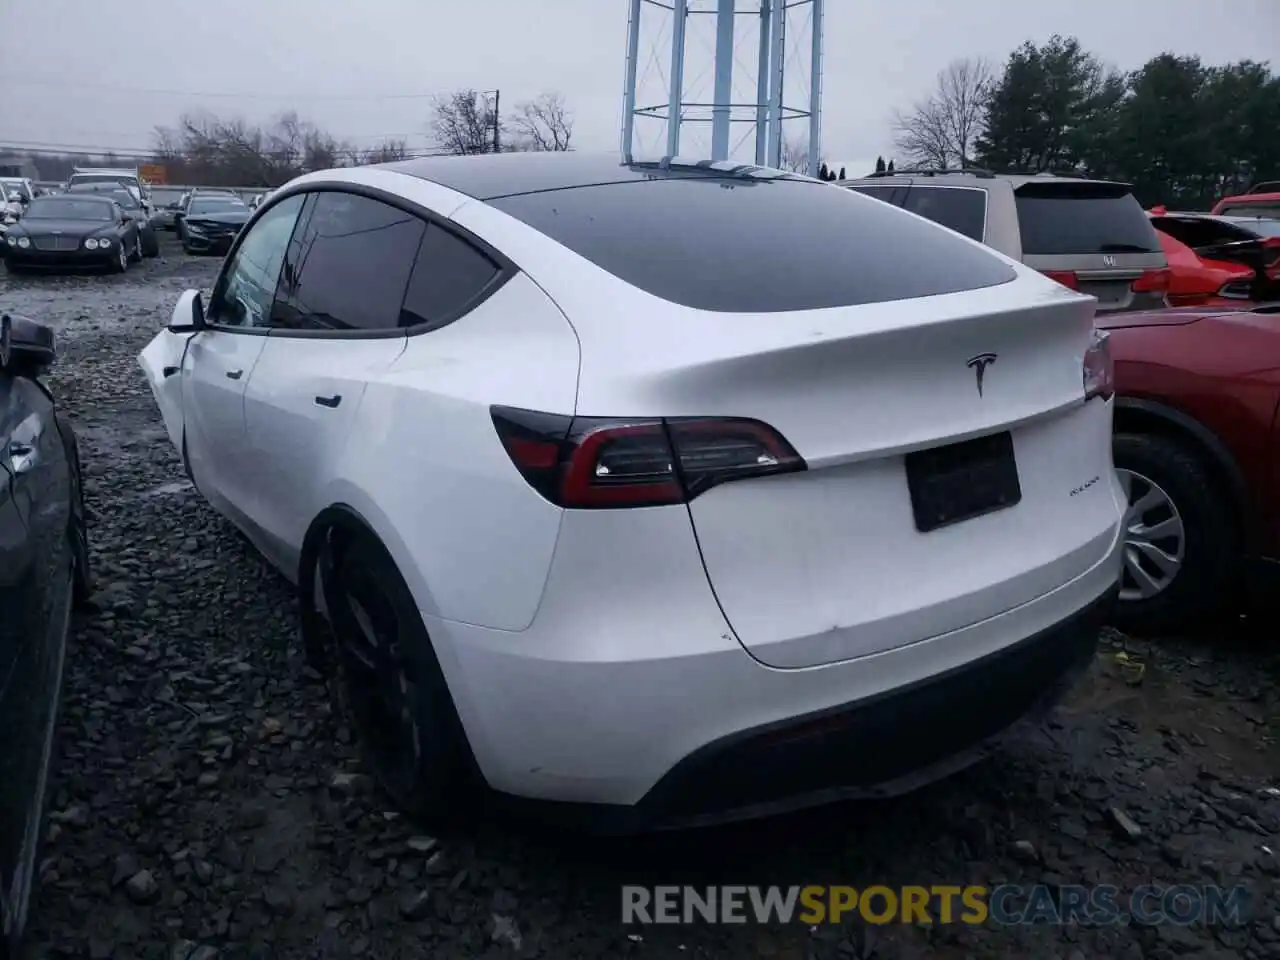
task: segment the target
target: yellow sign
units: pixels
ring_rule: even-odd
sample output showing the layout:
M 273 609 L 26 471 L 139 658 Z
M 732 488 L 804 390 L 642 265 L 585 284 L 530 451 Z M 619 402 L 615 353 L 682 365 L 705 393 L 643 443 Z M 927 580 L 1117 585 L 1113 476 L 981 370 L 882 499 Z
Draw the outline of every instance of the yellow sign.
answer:
M 149 185 L 163 185 L 167 184 L 167 171 L 164 165 L 160 164 L 142 164 L 139 169 L 141 178 Z

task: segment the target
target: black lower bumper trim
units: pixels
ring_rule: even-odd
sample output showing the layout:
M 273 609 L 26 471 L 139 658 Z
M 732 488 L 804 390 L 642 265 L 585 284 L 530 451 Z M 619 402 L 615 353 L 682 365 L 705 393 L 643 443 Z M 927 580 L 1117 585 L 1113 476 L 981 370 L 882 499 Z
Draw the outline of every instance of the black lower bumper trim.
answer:
M 622 833 L 693 826 L 750 818 L 845 799 L 895 796 L 954 773 L 984 756 L 1008 729 L 1051 708 L 1087 669 L 1096 653 L 1098 634 L 1116 594 L 1112 591 L 1065 621 L 985 657 L 907 686 L 834 708 L 745 731 L 706 745 L 679 762 L 633 807 L 506 798 L 513 810 L 599 833 Z

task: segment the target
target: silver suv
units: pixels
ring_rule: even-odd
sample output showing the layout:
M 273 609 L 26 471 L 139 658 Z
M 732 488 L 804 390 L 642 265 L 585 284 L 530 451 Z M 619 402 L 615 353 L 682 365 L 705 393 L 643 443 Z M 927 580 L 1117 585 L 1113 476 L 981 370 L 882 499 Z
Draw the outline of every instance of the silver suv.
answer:
M 998 175 L 970 168 L 963 171 L 905 170 L 842 181 L 838 184 L 903 208 L 981 242 L 1077 290 L 1096 298 L 1098 313 L 1164 307 L 1169 278 L 1167 261 L 1150 221 L 1127 184 L 1049 175 Z

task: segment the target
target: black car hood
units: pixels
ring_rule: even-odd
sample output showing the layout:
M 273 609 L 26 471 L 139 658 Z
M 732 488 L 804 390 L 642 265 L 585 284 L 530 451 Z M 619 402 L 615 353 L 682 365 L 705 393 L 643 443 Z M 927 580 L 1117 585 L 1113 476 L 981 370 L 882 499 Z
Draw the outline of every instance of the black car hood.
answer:
M 188 222 L 197 222 L 233 225 L 244 225 L 251 215 L 249 211 L 229 211 L 227 212 L 214 212 L 203 214 L 191 214 L 186 218 Z
M 116 225 L 112 221 L 47 219 L 40 218 L 38 219 L 24 219 L 10 227 L 10 232 L 18 231 L 18 235 L 25 234 L 29 236 L 42 236 L 54 233 L 66 235 L 85 236 L 99 232 L 113 230 Z

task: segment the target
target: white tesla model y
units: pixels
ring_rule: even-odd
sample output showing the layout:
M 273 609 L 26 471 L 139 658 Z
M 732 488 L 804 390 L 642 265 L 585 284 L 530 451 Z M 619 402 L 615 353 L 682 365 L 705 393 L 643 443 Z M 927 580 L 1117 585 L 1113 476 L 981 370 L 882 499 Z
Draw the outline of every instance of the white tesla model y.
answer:
M 1124 497 L 1111 464 L 1111 368 L 1105 338 L 1093 330 L 1094 301 L 932 222 L 848 190 L 754 166 L 635 162 L 570 153 L 431 159 L 306 174 L 270 196 L 240 234 L 207 301 L 190 290 L 140 359 L 170 434 L 197 489 L 300 588 L 308 651 L 334 678 L 378 780 L 404 807 L 430 816 L 471 808 L 477 792 L 597 817 L 602 830 L 698 823 L 854 795 L 898 792 L 971 762 L 1017 720 L 1052 702 L 1088 663 L 1119 570 Z

